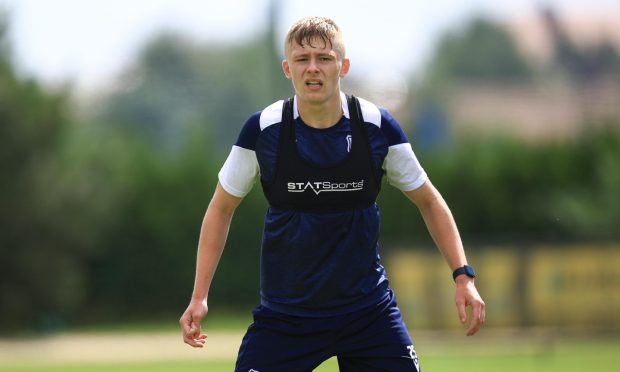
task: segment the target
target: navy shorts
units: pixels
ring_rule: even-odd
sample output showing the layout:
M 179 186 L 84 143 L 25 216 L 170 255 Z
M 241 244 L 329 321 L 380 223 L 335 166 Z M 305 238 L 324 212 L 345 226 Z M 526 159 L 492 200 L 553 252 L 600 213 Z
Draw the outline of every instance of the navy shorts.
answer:
M 253 311 L 254 321 L 249 327 L 240 347 L 235 372 L 302 372 L 311 371 L 327 359 L 336 355 L 340 371 L 373 371 L 416 372 L 420 371 L 418 358 L 392 292 L 389 296 L 379 304 L 348 314 L 332 317 L 316 318 L 298 317 L 284 314 L 259 306 Z

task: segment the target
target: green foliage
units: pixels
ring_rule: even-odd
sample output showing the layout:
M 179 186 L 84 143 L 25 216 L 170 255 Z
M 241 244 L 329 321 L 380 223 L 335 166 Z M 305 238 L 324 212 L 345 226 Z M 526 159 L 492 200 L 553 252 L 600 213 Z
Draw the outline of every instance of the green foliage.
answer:
M 115 183 L 124 186 L 119 192 L 114 218 L 106 222 L 107 232 L 98 243 L 101 254 L 91 262 L 91 276 L 94 280 L 89 301 L 89 318 L 107 320 L 147 313 L 155 317 L 161 315 L 161 303 L 179 307 L 180 297 L 185 301 L 190 292 L 186 288 L 191 285 L 193 276 L 192 269 L 200 219 L 209 198 L 208 190 L 214 186 L 216 170 L 204 149 L 209 147 L 203 136 L 194 136 L 193 142 L 183 147 L 183 151 L 175 156 L 167 157 L 132 134 L 126 133 L 123 139 L 114 139 L 120 142 L 118 150 L 107 148 L 100 156 L 110 156 L 109 160 L 117 164 L 114 173 Z
M 620 133 L 613 122 L 602 130 L 592 130 L 571 141 L 531 144 L 509 138 L 495 137 L 470 138 L 456 144 L 452 148 L 423 152 L 418 155 L 431 180 L 440 191 L 453 211 L 461 232 L 466 238 L 479 240 L 500 239 L 547 240 L 618 239 L 617 223 L 620 219 L 620 178 L 617 171 L 620 167 Z M 401 194 L 389 190 L 381 201 L 383 212 L 383 234 L 393 241 L 430 240 L 415 208 L 398 206 L 403 200 Z
M 575 148 L 570 150 L 573 154 L 572 162 L 565 164 L 565 173 L 571 175 L 572 182 L 566 182 L 556 188 L 553 193 L 549 192 L 550 206 L 548 214 L 567 235 L 575 238 L 600 239 L 618 238 L 619 234 L 617 229 L 620 218 L 620 160 L 620 136 L 617 130 L 608 129 L 598 132 L 589 132 Z
M 82 177 L 87 176 L 71 167 L 76 164 L 64 152 L 64 145 L 68 138 L 72 123 L 68 116 L 65 93 L 47 93 L 36 82 L 16 76 L 6 54 L 1 54 L 0 59 L 0 190 L 0 312 L 0 328 L 4 330 L 19 328 L 51 328 L 65 317 L 74 314 L 79 308 L 86 291 L 83 261 L 92 254 L 92 242 L 96 239 L 97 229 L 81 229 L 98 210 L 84 207 L 91 198 L 91 180 Z

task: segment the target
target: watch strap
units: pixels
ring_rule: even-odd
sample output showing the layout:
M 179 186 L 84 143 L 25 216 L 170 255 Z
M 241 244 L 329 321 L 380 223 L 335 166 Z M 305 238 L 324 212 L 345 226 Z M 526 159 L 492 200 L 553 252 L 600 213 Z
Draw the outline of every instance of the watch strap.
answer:
M 457 277 L 461 275 L 466 275 L 471 278 L 475 278 L 476 274 L 472 266 L 468 265 L 464 265 L 464 266 L 458 268 L 453 271 L 452 276 L 455 281 Z

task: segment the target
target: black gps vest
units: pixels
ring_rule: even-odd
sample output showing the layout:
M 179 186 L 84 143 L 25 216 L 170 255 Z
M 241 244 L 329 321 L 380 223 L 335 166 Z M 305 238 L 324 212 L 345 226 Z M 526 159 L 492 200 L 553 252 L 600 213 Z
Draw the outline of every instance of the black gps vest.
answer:
M 280 209 L 314 212 L 325 211 L 338 211 L 365 208 L 375 203 L 380 188 L 381 174 L 373 163 L 367 132 L 364 123 L 359 102 L 354 96 L 347 96 L 351 128 L 351 144 L 350 151 L 344 159 L 333 165 L 323 166 L 313 164 L 302 158 L 297 149 L 293 113 L 293 98 L 284 101 L 283 107 L 278 149 L 274 179 L 270 182 L 261 181 L 265 196 L 271 206 Z

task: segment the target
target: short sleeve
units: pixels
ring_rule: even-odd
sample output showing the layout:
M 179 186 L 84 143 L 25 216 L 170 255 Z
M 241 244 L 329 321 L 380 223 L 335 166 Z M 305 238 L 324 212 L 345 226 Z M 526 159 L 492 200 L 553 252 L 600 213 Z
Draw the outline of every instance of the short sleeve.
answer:
M 426 173 L 420 164 L 412 149 L 409 142 L 388 147 L 388 153 L 383 164 L 383 168 L 386 173 L 387 181 L 392 185 L 402 191 L 410 191 L 418 188 L 423 185 L 428 178 Z
M 259 167 L 255 151 L 234 145 L 229 155 L 218 175 L 219 182 L 226 192 L 234 196 L 239 197 L 245 197 L 251 190 L 259 175 Z

